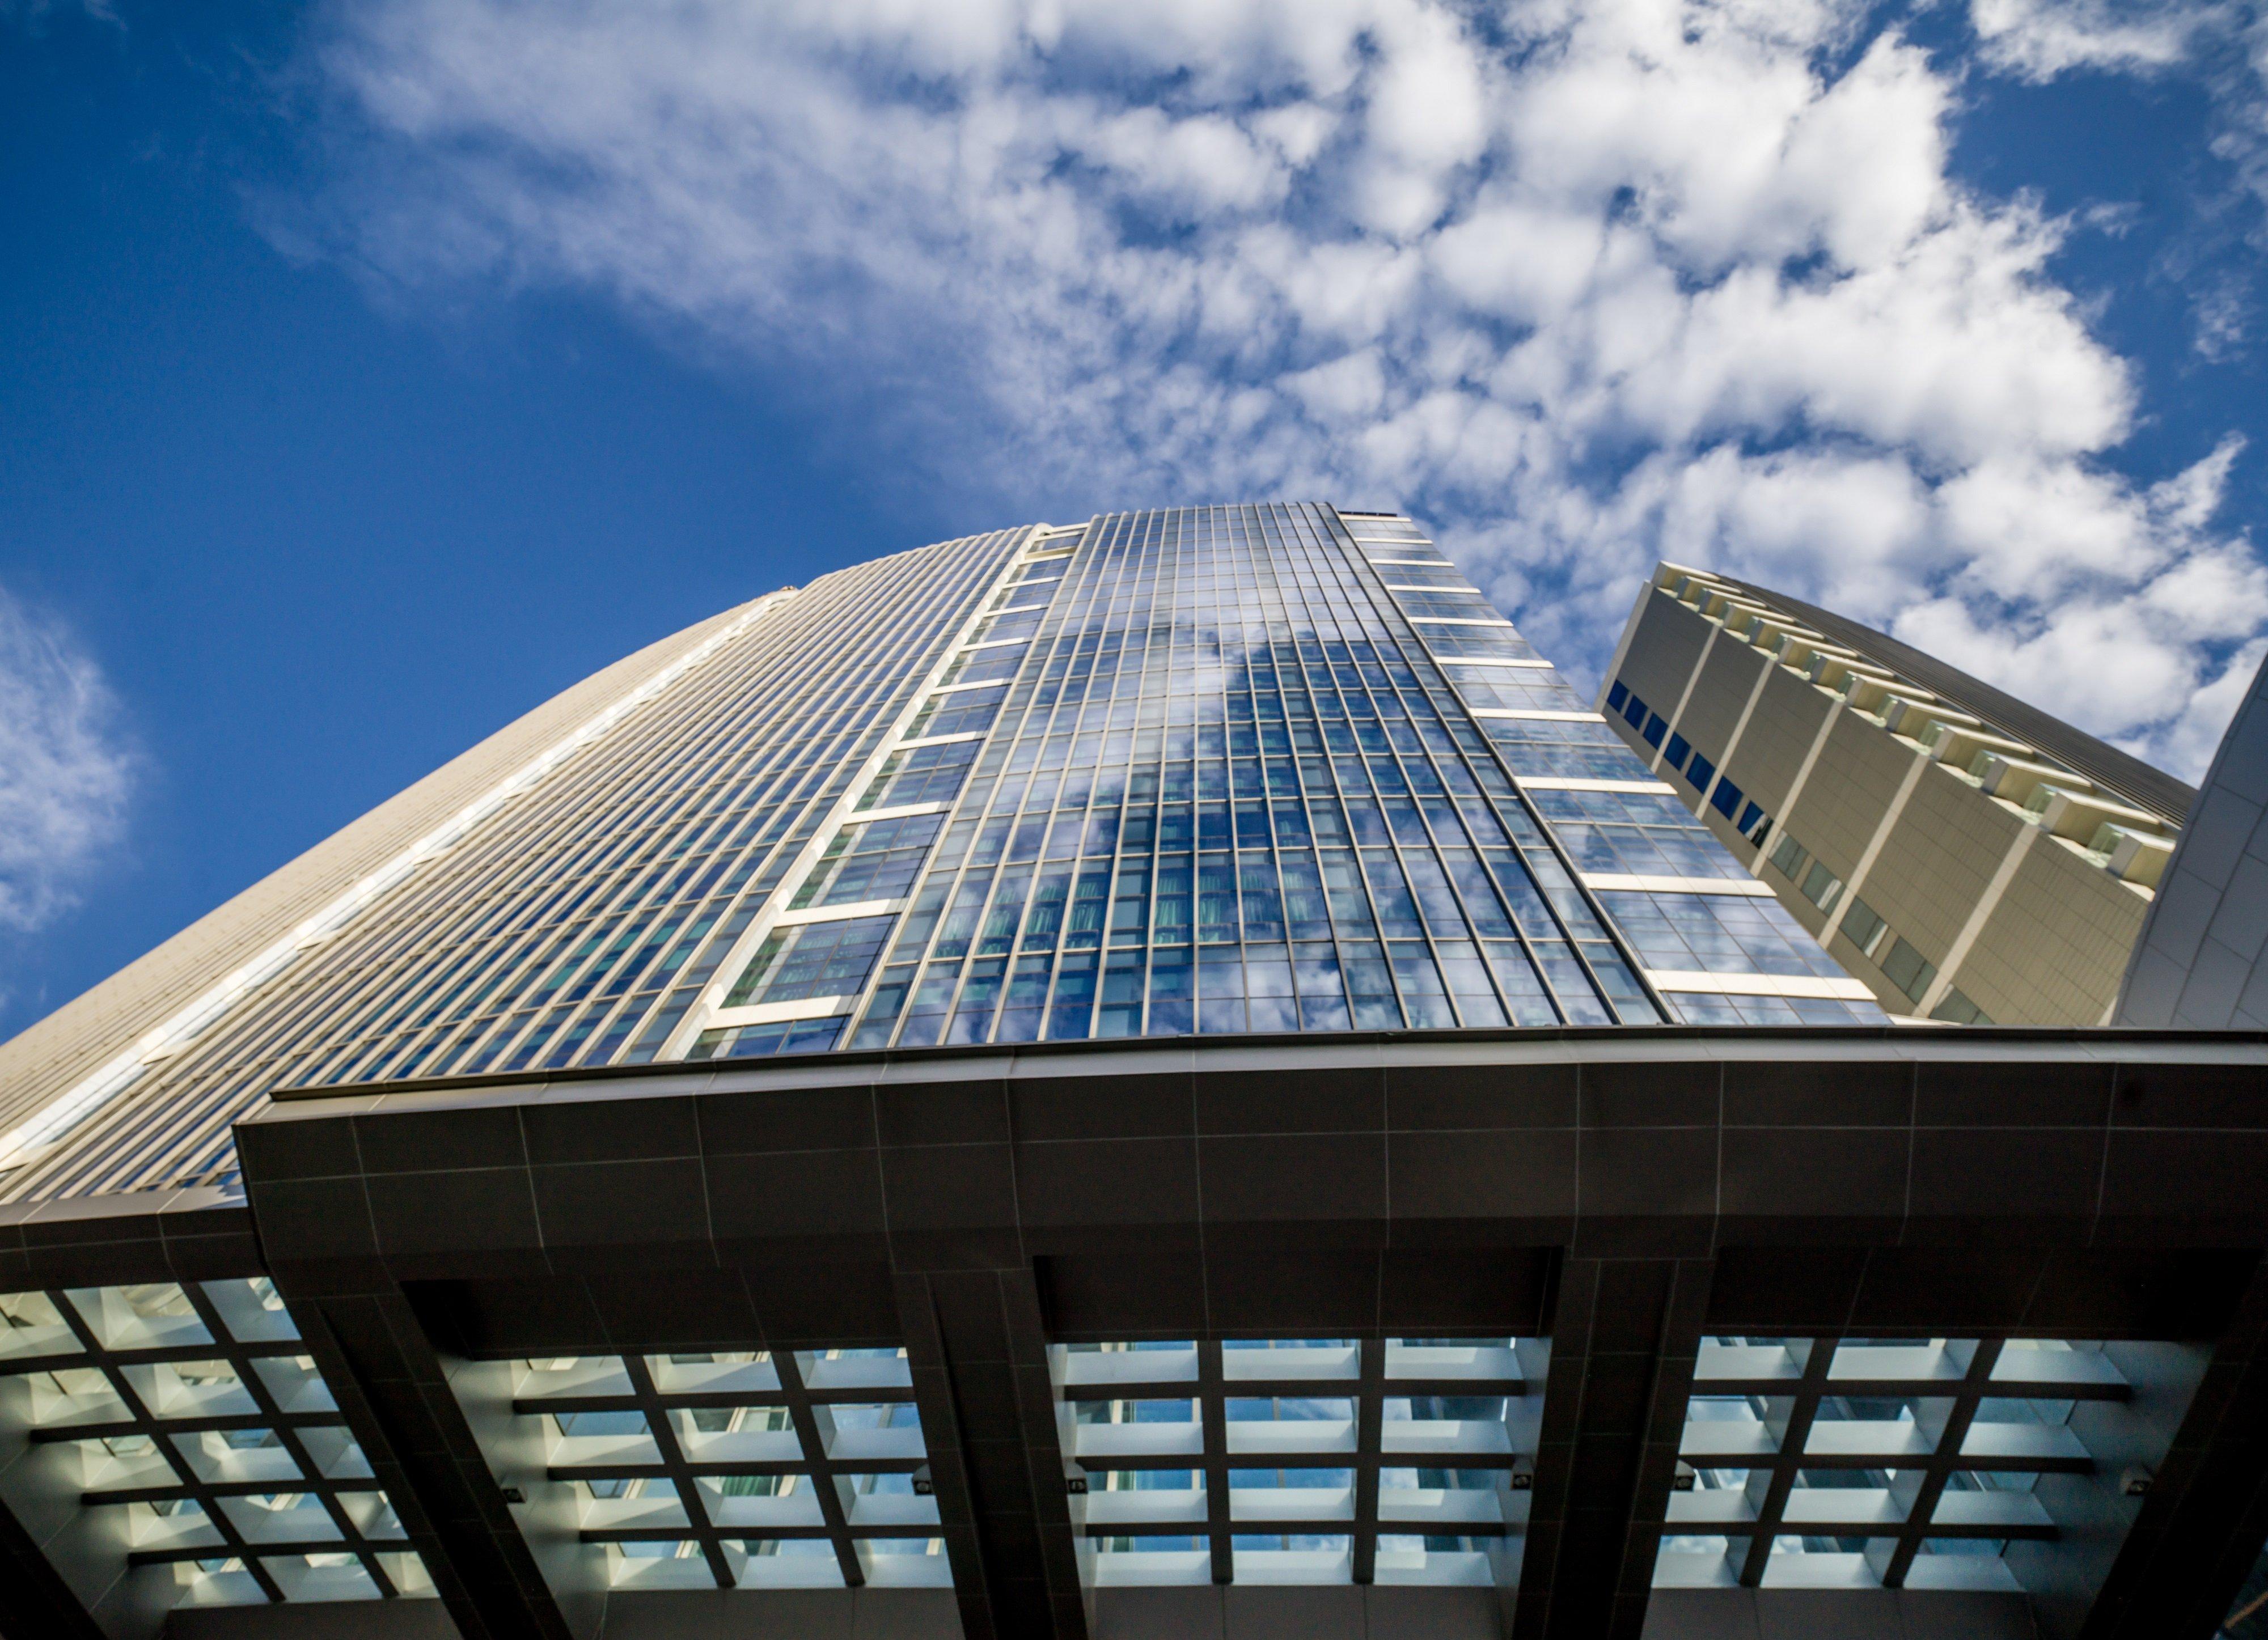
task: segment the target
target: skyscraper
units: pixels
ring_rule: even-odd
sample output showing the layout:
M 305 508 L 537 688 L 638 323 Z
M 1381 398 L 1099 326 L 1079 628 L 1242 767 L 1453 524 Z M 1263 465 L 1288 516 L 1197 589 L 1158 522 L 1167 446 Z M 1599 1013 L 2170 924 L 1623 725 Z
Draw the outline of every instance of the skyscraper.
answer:
M 2110 1025 L 2122 980 L 2196 793 L 2183 783 L 1916 649 L 1823 609 L 1729 577 L 1662 563 L 1634 607 L 1599 702 L 1624 741 L 1891 1013 L 1956 1023 Z
M 1116 514 L 1076 529 L 1004 532 L 895 555 L 727 614 L 579 686 L 189 931 L 8 1048 L 14 1197 L 228 1180 L 228 1124 L 275 1087 L 862 1048 L 1277 1031 L 1715 1020 L 1844 1022 L 1881 1016 L 1441 555 L 1404 518 L 1275 506 Z M 82 1023 L 146 969 L 225 980 L 184 1003 L 129 1064 Z
M 942 542 L 768 596 L 643 651 L 537 710 L 2 1048 L 0 1537 L 31 1632 L 525 1636 L 744 1633 L 1681 1635 L 1769 1619 L 1870 1633 L 1895 1611 L 1969 1634 L 2126 1633 L 2124 1613 L 2228 1591 L 2194 1561 L 2260 1537 L 2221 1504 L 2268 1456 L 2229 1423 L 2266 1221 L 2246 1200 L 2200 1218 L 2194 1194 L 2234 1157 L 2213 1090 L 2257 1082 L 2268 1048 L 2176 1035 L 2117 1047 L 2005 1031 L 1987 1048 L 1902 1032 L 1405 517 L 1273 504 L 1123 513 Z
M 2268 663 L 2263 664 L 2218 749 L 2190 825 L 2165 865 L 2119 999 L 2118 1024 L 2257 1029 L 2268 1017 L 2268 978 L 2262 970 L 2264 946 L 2268 941 Z

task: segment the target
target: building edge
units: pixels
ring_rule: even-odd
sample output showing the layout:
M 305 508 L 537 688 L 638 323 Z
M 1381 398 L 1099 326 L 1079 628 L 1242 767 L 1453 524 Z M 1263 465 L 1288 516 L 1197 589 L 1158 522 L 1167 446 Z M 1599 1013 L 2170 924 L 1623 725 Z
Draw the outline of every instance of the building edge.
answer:
M 696 651 L 793 588 L 722 611 L 642 648 L 563 690 L 254 883 L 129 964 L 0 1044 L 0 1122 L 16 1131 L 136 1048 L 151 1019 L 169 1019 L 200 1004 L 217 974 L 235 974 L 449 819 L 634 696 Z
M 2115 1022 L 2127 1026 L 2193 1024 L 2208 1028 L 2240 1028 L 2268 1008 L 2262 984 L 2261 879 L 2268 869 L 2268 660 L 2264 662 L 2223 736 L 2137 940 L 2116 1004 Z
M 1805 600 L 1710 570 L 1710 578 L 1793 614 L 1826 636 L 1935 692 L 2007 733 L 2032 743 L 2113 791 L 2178 824 L 2184 822 L 2198 801 L 2198 791 L 2175 776 L 1919 649 Z

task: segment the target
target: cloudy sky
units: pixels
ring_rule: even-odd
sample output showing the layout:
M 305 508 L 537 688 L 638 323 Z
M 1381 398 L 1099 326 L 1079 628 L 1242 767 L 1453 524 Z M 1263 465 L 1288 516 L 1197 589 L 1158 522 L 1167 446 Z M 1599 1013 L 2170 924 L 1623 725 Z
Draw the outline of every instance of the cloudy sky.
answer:
M 1788 0 L 1155 0 L 382 1 L 191 9 L 0 0 L 0 1032 L 18 1027 L 504 719 L 635 643 L 773 585 L 908 544 L 1007 522 L 1178 502 L 1304 496 L 1411 510 L 1587 688 L 1657 557 L 1726 569 L 1837 607 L 2193 777 L 2267 646 L 2268 14 L 2247 0 L 1939 0 L 1885 7 Z

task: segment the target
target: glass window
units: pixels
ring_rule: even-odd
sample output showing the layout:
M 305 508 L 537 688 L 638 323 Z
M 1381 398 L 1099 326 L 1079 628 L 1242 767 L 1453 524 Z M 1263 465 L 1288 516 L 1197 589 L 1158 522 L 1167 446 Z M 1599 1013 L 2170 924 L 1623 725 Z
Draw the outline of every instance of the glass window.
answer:
M 1937 970 L 1902 936 L 1893 939 L 1889 953 L 1881 960 L 1884 974 L 1898 989 L 1918 1003 L 1934 980 Z
M 895 923 L 893 916 L 871 916 L 801 924 L 768 935 L 747 968 L 726 997 L 726 1006 L 789 1002 L 833 996 L 852 997 L 861 990 Z
M 313 1359 L 297 1351 L 298 1327 L 265 1277 L 0 1294 L 0 1353 L 43 1359 L 44 1370 L 18 1376 L 0 1409 L 0 1432 L 19 1447 L 29 1439 L 53 1460 L 18 1477 L 15 1507 L 39 1510 L 44 1542 L 59 1560 L 86 1566 L 144 1567 L 137 1602 L 152 1613 L 177 1606 L 431 1597 L 433 1590 L 388 1498 L 347 1428 Z
M 738 633 L 618 731 L 592 743 L 295 964 L 294 976 L 355 1000 L 328 1011 L 320 1041 L 291 1041 L 265 991 L 137 1085 L 188 1111 L 214 1176 L 227 1166 L 227 1123 L 281 1079 L 342 1083 L 656 1059 L 711 1002 L 825 1017 L 702 1029 L 695 1051 L 709 1055 L 1219 1029 L 1332 1029 L 1653 1017 L 1632 967 L 1637 935 L 1614 928 L 1581 873 L 1737 878 L 1742 869 L 1681 804 L 1661 795 L 1523 788 L 1521 781 L 1638 781 L 1643 763 L 1440 553 L 1411 536 L 1366 550 L 1329 508 L 1273 506 L 1109 514 L 1037 567 L 1017 532 L 939 545 L 821 578 Z M 1659 915 L 1646 938 L 1709 944 L 1715 962 L 1764 961 L 1771 939 Z M 1608 702 L 1668 750 L 1682 776 L 1707 783 L 1708 761 L 1617 680 Z M 901 918 L 799 920 L 812 912 L 905 902 Z M 755 926 L 772 930 L 747 968 L 711 987 Z M 1751 803 L 1718 781 L 1717 800 L 1748 829 Z
M 1841 928 L 1842 933 L 1868 956 L 1874 955 L 1887 930 L 1887 923 L 1864 900 L 1854 895 L 1845 912 Z
M 2123 1475 L 2159 1460 L 2195 1379 L 2178 1372 L 2164 1391 L 2161 1421 L 2149 1429 L 2123 1408 L 2150 1393 L 2128 1378 L 2125 1366 L 2171 1361 L 2167 1345 L 1944 1338 L 1715 1338 L 1701 1342 L 1655 1585 L 1759 1584 L 1767 1586 L 2021 1591 L 2029 1585 L 2069 1591 L 2073 1567 L 2041 1555 L 2073 1509 L 2111 1525 L 2105 1558 L 2135 1511 L 2118 1502 Z
M 1990 1025 L 1995 1022 L 1957 988 L 1948 988 L 1945 997 L 1931 1011 L 1931 1019 L 1959 1024 Z
M 988 688 L 972 689 L 931 696 L 907 730 L 903 739 L 914 740 L 983 731 L 990 726 L 1005 700 L 1005 685 Z
M 845 827 L 837 834 L 790 904 L 792 909 L 902 898 L 909 892 L 942 824 L 943 815 L 932 813 Z
M 1844 884 L 1823 864 L 1814 860 L 1799 885 L 1799 893 L 1823 912 L 1830 912 L 1840 895 Z

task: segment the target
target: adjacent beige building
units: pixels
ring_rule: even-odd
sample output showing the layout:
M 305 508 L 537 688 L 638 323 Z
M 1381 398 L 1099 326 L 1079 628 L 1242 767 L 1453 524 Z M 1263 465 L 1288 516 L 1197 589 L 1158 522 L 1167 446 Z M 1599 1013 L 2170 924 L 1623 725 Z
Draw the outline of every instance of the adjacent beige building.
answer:
M 1660 564 L 1633 609 L 1598 703 L 1619 734 L 1892 1014 L 1952 1022 L 2088 1026 L 2110 1023 L 2130 956 L 2196 792 L 2179 781 L 1911 647 L 1812 606 L 1719 575 Z

